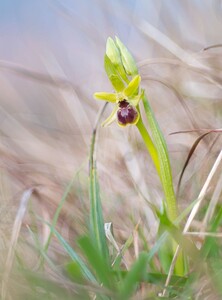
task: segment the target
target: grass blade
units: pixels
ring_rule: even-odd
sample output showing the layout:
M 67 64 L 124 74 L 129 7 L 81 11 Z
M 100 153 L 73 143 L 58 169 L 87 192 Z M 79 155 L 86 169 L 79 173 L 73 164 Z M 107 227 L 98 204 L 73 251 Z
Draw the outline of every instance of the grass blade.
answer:
M 69 244 L 56 230 L 56 229 L 51 226 L 51 225 L 47 223 L 54 235 L 56 236 L 63 247 L 64 249 L 73 261 L 75 261 L 82 273 L 85 278 L 91 282 L 96 284 L 97 282 L 94 276 L 83 261 L 79 256 Z
M 108 288 L 113 289 L 112 279 L 112 275 L 111 270 L 109 266 L 107 266 L 106 261 L 105 261 L 103 256 L 98 252 L 95 246 L 91 240 L 88 236 L 84 236 L 79 239 L 78 243 L 81 249 L 87 258 L 88 261 L 92 267 L 92 268 L 96 273 L 99 280 L 104 286 Z
M 145 278 L 147 265 L 148 261 L 148 255 L 145 253 L 141 253 L 139 257 L 136 262 L 135 262 L 126 276 L 123 280 L 120 287 L 120 291 L 118 299 L 129 299 L 129 298 L 134 291 L 137 285 Z
M 92 137 L 90 151 L 90 176 L 89 180 L 90 180 L 89 184 L 90 204 L 90 230 L 91 236 L 94 241 L 97 248 L 101 255 L 105 258 L 106 262 L 110 265 L 109 256 L 105 233 L 103 216 L 102 212 L 102 208 L 100 196 L 99 185 L 97 175 L 96 163 L 95 154 L 95 147 L 97 128 L 99 123 L 100 117 L 105 108 L 105 104 L 99 115 Z

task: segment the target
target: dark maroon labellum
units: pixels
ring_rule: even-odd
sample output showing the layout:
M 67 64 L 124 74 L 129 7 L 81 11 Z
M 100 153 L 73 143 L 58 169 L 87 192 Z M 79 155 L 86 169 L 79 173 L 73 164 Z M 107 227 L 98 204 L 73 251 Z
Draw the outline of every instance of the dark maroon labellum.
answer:
M 128 124 L 134 124 L 136 120 L 138 117 L 138 113 L 135 107 L 131 105 L 125 100 L 119 102 L 119 108 L 117 112 L 117 116 L 118 122 L 119 124 L 124 126 Z

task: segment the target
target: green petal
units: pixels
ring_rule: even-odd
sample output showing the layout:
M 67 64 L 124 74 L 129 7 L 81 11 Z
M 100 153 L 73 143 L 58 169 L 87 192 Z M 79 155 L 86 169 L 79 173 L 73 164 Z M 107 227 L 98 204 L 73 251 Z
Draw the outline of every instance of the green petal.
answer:
M 109 125 L 116 120 L 116 114 L 118 109 L 118 105 L 116 105 L 113 110 L 109 117 L 104 121 L 101 125 L 104 127 Z
M 134 59 L 130 52 L 128 50 L 122 42 L 116 37 L 116 43 L 120 51 L 123 65 L 125 69 L 127 74 L 130 75 L 134 76 L 138 74 L 138 70 Z
M 132 79 L 128 85 L 124 90 L 123 93 L 128 97 L 132 96 L 138 89 L 140 84 L 141 78 L 138 74 L 137 76 L 136 76 Z
M 104 100 L 108 102 L 115 103 L 116 101 L 116 94 L 103 92 L 98 92 L 93 94 L 94 98 L 101 100 Z
M 121 81 L 123 80 L 120 80 L 119 76 L 113 75 L 109 77 L 110 80 L 114 88 L 117 92 L 122 92 L 124 90 L 125 86 L 123 82 Z
M 138 95 L 129 99 L 128 98 L 129 103 L 135 107 L 138 105 L 144 94 L 144 90 L 142 90 L 142 92 Z

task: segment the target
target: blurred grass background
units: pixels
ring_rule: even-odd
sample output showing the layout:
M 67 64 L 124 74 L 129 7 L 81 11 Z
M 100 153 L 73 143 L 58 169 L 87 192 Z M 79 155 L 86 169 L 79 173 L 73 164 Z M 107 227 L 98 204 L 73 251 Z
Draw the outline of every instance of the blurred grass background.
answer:
M 35 192 L 27 204 L 27 212 L 23 218 L 16 248 L 16 255 L 10 277 L 9 285 L 12 299 L 16 299 L 19 288 L 24 288 L 24 283 L 19 278 L 17 266 L 28 265 L 32 271 L 38 266 L 39 257 L 35 250 L 35 243 L 29 229 L 36 233 L 40 244 L 44 245 L 49 234 L 49 229 L 39 218 L 43 219 L 50 223 L 67 186 L 74 176 L 73 184 L 62 208 L 58 223 L 60 232 L 74 246 L 76 237 L 83 233 L 88 223 L 87 213 L 89 209 L 88 190 L 88 159 L 90 140 L 94 124 L 99 111 L 103 104 L 93 99 L 92 94 L 96 91 L 112 91 L 103 68 L 103 59 L 107 37 L 117 35 L 132 52 L 138 64 L 143 86 L 147 92 L 154 111 L 166 138 L 171 158 L 175 188 L 187 155 L 193 143 L 199 135 L 198 132 L 174 135 L 169 133 L 183 130 L 221 128 L 221 123 L 222 65 L 221 54 L 222 4 L 219 0 L 149 1 L 109 1 L 103 0 L 93 1 L 30 1 L 26 0 L 12 1 L 1 0 L 0 5 L 0 80 L 1 84 L 0 101 L 0 192 L 1 197 L 0 248 L 2 254 L 0 260 L 0 273 L 4 274 L 6 258 L 9 250 L 14 221 L 20 204 L 20 200 L 25 190 L 35 187 Z M 117 242 L 122 246 L 139 222 L 145 240 L 149 244 L 153 244 L 157 228 L 157 222 L 141 194 L 160 205 L 162 197 L 161 188 L 154 169 L 135 128 L 122 129 L 114 124 L 109 127 L 100 129 L 97 147 L 97 162 L 105 221 L 112 222 Z M 185 207 L 196 198 L 221 145 L 220 135 L 212 134 L 200 143 L 185 173 L 178 199 L 181 210 Z M 53 239 L 49 248 L 51 258 L 59 265 L 64 263 L 64 255 L 62 247 Z M 134 241 L 134 249 L 126 254 L 128 263 L 132 262 L 141 242 Z M 219 46 L 208 49 L 204 49 L 213 45 Z M 197 220 L 194 226 L 200 226 Z M 108 114 L 109 106 L 104 117 Z

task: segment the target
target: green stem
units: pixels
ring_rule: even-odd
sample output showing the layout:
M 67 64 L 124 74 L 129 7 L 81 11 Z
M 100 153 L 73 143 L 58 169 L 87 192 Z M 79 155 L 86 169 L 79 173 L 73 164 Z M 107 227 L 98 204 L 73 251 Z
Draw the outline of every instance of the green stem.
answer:
M 154 145 L 152 140 L 142 121 L 141 116 L 139 120 L 137 123 L 137 127 L 142 137 L 148 151 L 150 155 L 155 166 L 157 172 L 160 178 L 160 166 L 159 162 L 158 155 L 155 145 Z
M 172 185 L 167 179 L 166 181 L 166 177 L 170 175 L 171 178 L 171 172 L 168 166 L 167 165 L 169 164 L 164 164 L 164 166 L 161 166 L 160 160 L 158 154 L 158 152 L 141 118 L 140 118 L 137 124 L 137 127 L 142 137 L 148 151 L 151 157 L 162 184 L 162 185 L 166 200 L 166 206 L 168 216 L 170 220 L 170 221 L 174 222 L 176 220 L 177 216 L 177 208 L 174 190 Z
M 137 127 L 142 137 L 148 151 L 151 157 L 155 167 L 160 179 L 163 189 L 165 197 L 166 203 L 166 209 L 168 217 L 171 222 L 174 222 L 178 216 L 176 199 L 175 195 L 172 181 L 172 177 L 169 159 L 165 142 L 159 127 L 155 118 L 153 114 L 150 106 L 146 106 L 148 102 L 144 103 L 147 116 L 151 129 L 155 143 L 152 140 L 141 118 L 138 120 Z M 179 275 L 184 275 L 183 253 L 180 253 L 175 266 L 175 273 Z M 172 240 L 172 250 L 175 251 L 177 246 L 177 244 Z
M 162 185 L 165 197 L 167 214 L 171 222 L 175 221 L 178 215 L 176 199 L 173 184 L 172 175 L 169 157 L 166 143 L 161 130 L 153 112 L 145 93 L 144 93 L 142 98 L 145 111 L 146 115 L 148 121 L 152 136 L 153 143 L 156 147 L 159 164 L 160 168 L 159 175 Z

